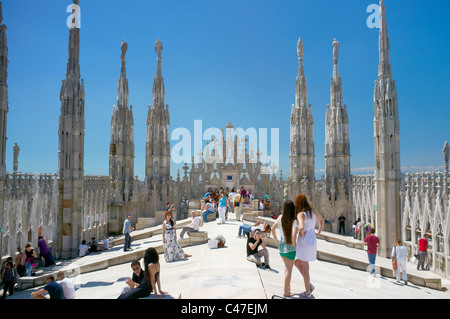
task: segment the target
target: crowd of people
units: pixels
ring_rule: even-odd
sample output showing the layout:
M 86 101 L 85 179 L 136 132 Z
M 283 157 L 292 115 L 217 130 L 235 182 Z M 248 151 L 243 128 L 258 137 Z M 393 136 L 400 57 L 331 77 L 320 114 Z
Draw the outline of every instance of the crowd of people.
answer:
M 285 266 L 284 287 L 284 297 L 293 297 L 290 285 L 294 265 L 299 271 L 304 281 L 305 291 L 299 296 L 310 297 L 315 288 L 311 281 L 308 264 L 316 260 L 317 250 L 316 237 L 320 235 L 325 223 L 324 218 L 308 201 L 304 194 L 298 194 L 294 201 L 285 200 L 281 214 L 271 226 L 266 222 L 262 223 L 257 219 L 253 225 L 243 224 L 238 227 L 238 238 L 247 237 L 246 250 L 248 261 L 255 263 L 257 267 L 270 269 L 269 254 L 264 237 L 271 233 L 278 244 L 278 252 Z M 254 199 L 251 190 L 247 191 L 243 188 L 237 189 L 209 189 L 203 198 L 205 202 L 205 211 L 198 217 L 195 211 L 191 212 L 192 223 L 182 227 L 179 240 L 198 231 L 202 223 L 207 221 L 208 214 L 214 213 L 219 215 L 219 224 L 225 223 L 229 212 L 234 212 L 237 221 L 241 221 L 242 206 Z M 20 277 L 33 275 L 40 257 L 45 267 L 50 267 L 56 264 L 51 249 L 41 235 L 38 240 L 39 258 L 30 243 L 26 245 L 24 252 L 19 246 L 15 261 L 10 257 L 2 264 L 1 277 L 3 284 L 3 299 L 14 294 L 14 287 Z M 148 297 L 153 291 L 158 298 L 167 294 L 161 288 L 159 256 L 155 248 L 147 248 L 144 259 L 144 268 L 137 259 L 131 263 L 133 275 L 126 280 L 126 284 L 118 298 L 123 299 L 136 299 Z M 173 217 L 174 205 L 167 202 L 165 217 L 162 226 L 162 238 L 165 261 L 169 263 L 188 258 L 192 256 L 184 252 L 177 237 L 176 222 Z M 31 294 L 32 299 L 75 299 L 75 289 L 71 280 L 65 277 L 63 271 L 58 271 L 57 280 L 52 276 L 48 276 L 46 286 Z M 410 260 L 409 250 L 399 238 L 393 247 L 391 255 L 393 272 L 397 282 L 402 278 L 405 285 L 407 283 L 406 261 Z M 375 262 L 380 242 L 374 228 L 368 228 L 368 234 L 364 239 L 369 262 L 370 272 L 375 276 Z M 93 237 L 88 245 L 84 239 L 80 247 L 80 256 L 109 249 L 109 239 L 103 236 L 100 243 Z M 429 234 L 418 240 L 416 252 L 417 269 L 426 270 L 426 264 Z M 130 221 L 131 215 L 128 215 L 123 226 L 125 252 L 131 250 L 131 234 L 134 230 Z M 271 202 L 261 199 L 257 208 L 270 209 Z M 346 232 L 343 225 L 345 219 L 341 214 L 339 232 Z M 316 233 L 316 220 L 319 228 Z
M 247 190 L 242 186 L 239 188 L 232 188 L 232 189 L 220 187 L 219 189 L 215 189 L 209 188 L 202 199 L 205 203 L 205 208 L 202 213 L 203 221 L 208 223 L 207 216 L 215 213 L 218 217 L 218 223 L 225 223 L 228 218 L 228 213 L 231 212 L 236 214 L 236 220 L 240 221 L 242 218 L 242 206 L 251 204 L 255 198 L 251 189 Z M 268 197 L 258 199 L 258 210 L 262 211 L 265 210 L 271 210 L 271 203 Z

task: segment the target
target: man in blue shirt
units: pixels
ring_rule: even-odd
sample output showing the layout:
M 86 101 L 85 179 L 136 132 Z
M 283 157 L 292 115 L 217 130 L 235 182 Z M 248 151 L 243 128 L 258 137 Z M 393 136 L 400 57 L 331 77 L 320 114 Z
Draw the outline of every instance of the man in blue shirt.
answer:
M 47 283 L 44 287 L 37 291 L 32 293 L 31 296 L 34 299 L 65 299 L 65 298 L 62 286 L 56 282 L 54 276 L 50 275 L 47 279 Z
M 123 233 L 125 235 L 124 248 L 124 252 L 131 250 L 131 237 L 130 233 L 134 230 L 132 229 L 130 221 L 131 215 L 128 215 L 125 221 L 124 220 Z

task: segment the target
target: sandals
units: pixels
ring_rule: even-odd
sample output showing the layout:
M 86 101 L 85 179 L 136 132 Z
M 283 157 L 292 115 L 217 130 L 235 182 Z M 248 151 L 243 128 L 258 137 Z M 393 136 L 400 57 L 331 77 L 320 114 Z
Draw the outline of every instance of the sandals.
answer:
M 311 289 L 310 291 L 306 291 L 300 294 L 298 294 L 302 297 L 308 298 L 311 297 L 312 293 L 313 292 L 315 288 L 313 284 L 311 282 L 310 285 L 310 289 Z

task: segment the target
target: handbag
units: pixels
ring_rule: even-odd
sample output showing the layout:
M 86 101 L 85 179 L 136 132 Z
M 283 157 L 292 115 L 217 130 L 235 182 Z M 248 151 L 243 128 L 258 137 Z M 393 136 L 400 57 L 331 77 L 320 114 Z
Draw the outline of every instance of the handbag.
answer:
M 396 259 L 396 247 L 394 248 L 395 250 L 395 254 L 392 261 L 392 266 L 393 270 L 397 270 L 398 267 Z

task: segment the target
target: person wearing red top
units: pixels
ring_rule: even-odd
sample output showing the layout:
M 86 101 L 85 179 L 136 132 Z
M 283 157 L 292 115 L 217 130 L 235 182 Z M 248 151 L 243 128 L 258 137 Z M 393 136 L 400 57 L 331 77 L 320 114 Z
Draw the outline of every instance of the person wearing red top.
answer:
M 422 270 L 426 270 L 425 267 L 425 261 L 427 256 L 428 240 L 428 234 L 426 234 L 422 237 L 424 238 L 419 239 L 417 249 L 419 254 L 418 259 L 417 269 L 418 271 L 420 267 Z
M 378 237 L 373 234 L 375 234 L 375 230 L 376 229 L 372 228 L 369 235 L 364 239 L 364 243 L 367 247 L 367 251 L 369 263 L 369 265 L 371 269 L 371 274 L 375 276 L 376 275 L 375 266 L 376 257 L 377 253 L 377 249 L 379 245 L 379 241 L 380 242 Z

